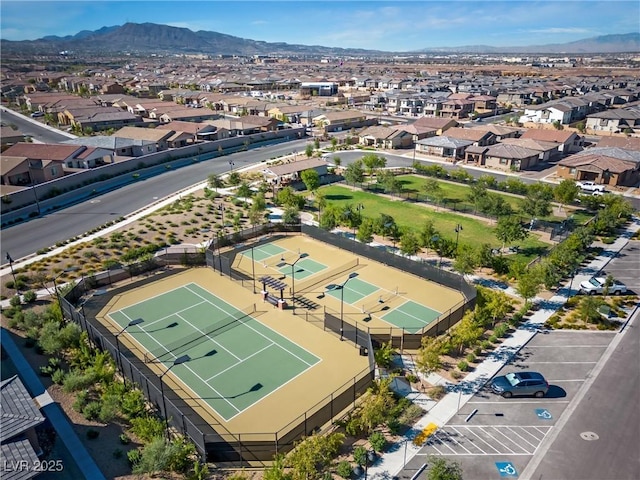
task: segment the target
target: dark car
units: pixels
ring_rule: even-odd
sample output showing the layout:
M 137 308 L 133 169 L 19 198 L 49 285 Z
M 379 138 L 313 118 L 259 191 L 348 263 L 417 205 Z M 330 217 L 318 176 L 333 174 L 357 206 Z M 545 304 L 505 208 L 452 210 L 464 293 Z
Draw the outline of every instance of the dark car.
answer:
M 548 392 L 549 384 L 541 374 L 537 372 L 512 372 L 503 376 L 495 377 L 491 384 L 491 388 L 494 393 L 501 395 L 506 398 L 519 395 L 532 395 L 538 398 L 543 397 Z

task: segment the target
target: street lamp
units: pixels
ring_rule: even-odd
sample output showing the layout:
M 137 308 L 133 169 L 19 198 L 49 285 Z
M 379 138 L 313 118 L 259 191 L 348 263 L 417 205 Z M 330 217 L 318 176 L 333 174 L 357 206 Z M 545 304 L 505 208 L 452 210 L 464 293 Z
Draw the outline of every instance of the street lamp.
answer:
M 456 242 L 455 249 L 457 254 L 458 248 L 459 236 L 459 232 L 463 230 L 463 229 L 462 225 L 458 224 L 457 224 L 455 228 L 456 236 Z
M 363 204 L 359 203 L 355 208 L 358 214 L 358 216 L 357 221 L 361 223 L 361 214 L 360 212 L 365 208 Z M 355 235 L 355 224 L 354 226 L 354 237 Z
M 228 162 L 230 166 L 230 172 L 233 172 L 234 163 L 233 160 L 230 159 Z
M 223 205 L 221 204 L 217 207 L 220 212 L 221 212 L 222 218 L 222 227 L 225 228 L 225 219 L 224 215 L 225 209 Z
M 32 189 L 34 196 L 37 208 L 38 216 L 39 214 L 40 216 L 41 212 L 39 201 L 36 190 L 36 184 L 35 180 L 32 176 L 31 173 L 31 169 L 32 167 L 30 161 L 28 161 L 27 166 L 29 174 L 29 177 L 31 181 L 32 185 Z
M 341 301 L 340 312 L 340 319 L 341 323 L 340 332 L 340 340 L 343 341 L 344 323 L 343 311 L 344 299 L 344 288 L 348 281 L 358 276 L 358 273 L 352 272 L 345 281 L 341 284 L 335 284 L 329 285 L 329 290 L 333 291 L 334 290 L 340 290 L 341 294 L 340 301 Z
M 13 267 L 13 260 L 9 253 L 7 251 L 6 255 L 6 259 L 9 263 L 11 271 L 12 276 L 14 281 L 14 286 L 16 290 L 16 291 L 19 295 L 19 288 Z
M 190 355 L 185 354 L 175 359 L 169 367 L 159 377 L 160 381 L 161 393 L 163 404 L 163 412 L 165 419 L 165 434 L 168 440 L 169 438 L 169 428 L 168 417 L 166 407 L 166 401 L 164 393 L 163 382 L 163 377 L 175 366 L 190 361 L 191 359 Z
M 284 258 L 285 257 L 281 257 L 281 263 L 277 264 L 277 267 L 282 267 L 286 265 L 291 265 L 292 292 L 292 307 L 295 311 L 295 273 L 294 268 L 297 262 L 304 258 L 305 258 L 309 255 L 305 253 L 301 253 L 298 257 L 293 263 L 286 262 Z
M 119 336 L 129 327 L 137 325 L 145 321 L 141 318 L 136 319 L 132 320 L 119 331 L 115 334 L 116 346 L 118 358 L 118 362 L 120 370 L 123 376 L 125 387 L 126 385 L 126 376 L 124 372 L 122 364 L 121 357 L 119 342 Z

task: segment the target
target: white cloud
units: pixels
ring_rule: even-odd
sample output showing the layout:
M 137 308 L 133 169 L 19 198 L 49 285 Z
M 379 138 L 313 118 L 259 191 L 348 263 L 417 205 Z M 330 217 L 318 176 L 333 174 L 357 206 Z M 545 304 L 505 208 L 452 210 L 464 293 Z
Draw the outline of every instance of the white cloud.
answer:
M 574 28 L 560 27 L 548 27 L 550 28 L 538 29 L 531 29 L 526 32 L 537 34 L 588 34 L 593 33 L 590 29 L 584 28 L 572 27 Z

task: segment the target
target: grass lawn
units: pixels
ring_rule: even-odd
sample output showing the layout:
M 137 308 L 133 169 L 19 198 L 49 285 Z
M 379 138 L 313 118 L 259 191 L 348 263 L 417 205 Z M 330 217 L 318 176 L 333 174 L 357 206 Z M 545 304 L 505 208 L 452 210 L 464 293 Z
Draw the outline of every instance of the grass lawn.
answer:
M 472 209 L 472 205 L 467 198 L 471 191 L 470 187 L 466 185 L 438 180 L 443 194 L 443 199 L 450 203 L 457 203 L 468 204 Z M 423 187 L 429 177 L 425 177 L 412 175 L 403 175 L 398 177 L 403 186 L 404 190 L 411 193 L 419 193 L 424 196 Z M 582 225 L 594 215 L 584 210 L 570 206 L 566 207 L 568 215 L 573 215 L 575 221 L 578 225 Z M 489 192 L 500 196 L 512 207 L 514 211 L 519 211 L 523 202 L 523 198 L 498 192 L 490 189 Z M 541 218 L 541 220 L 560 223 L 565 219 L 563 218 L 552 215 Z
M 482 221 L 467 217 L 445 210 L 436 211 L 416 204 L 392 200 L 370 193 L 359 191 L 354 191 L 344 187 L 334 185 L 321 188 L 330 204 L 344 205 L 360 203 L 364 206 L 363 215 L 372 218 L 376 218 L 382 213 L 392 216 L 399 226 L 419 232 L 426 220 L 431 219 L 441 236 L 454 240 L 456 236 L 455 228 L 459 223 L 464 229 L 460 232 L 460 243 L 476 244 L 487 243 L 499 248 L 501 244 L 496 238 L 493 232 L 494 227 Z M 520 248 L 520 254 L 512 257 L 530 260 L 546 252 L 550 245 L 539 240 L 534 234 L 523 241 L 516 243 Z

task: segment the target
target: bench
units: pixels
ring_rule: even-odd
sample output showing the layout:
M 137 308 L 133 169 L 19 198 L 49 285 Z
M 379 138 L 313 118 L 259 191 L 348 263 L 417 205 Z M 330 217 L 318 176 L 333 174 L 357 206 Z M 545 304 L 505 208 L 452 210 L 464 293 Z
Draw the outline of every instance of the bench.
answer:
M 265 300 L 269 303 L 277 307 L 279 303 L 279 299 L 273 295 L 267 294 Z

